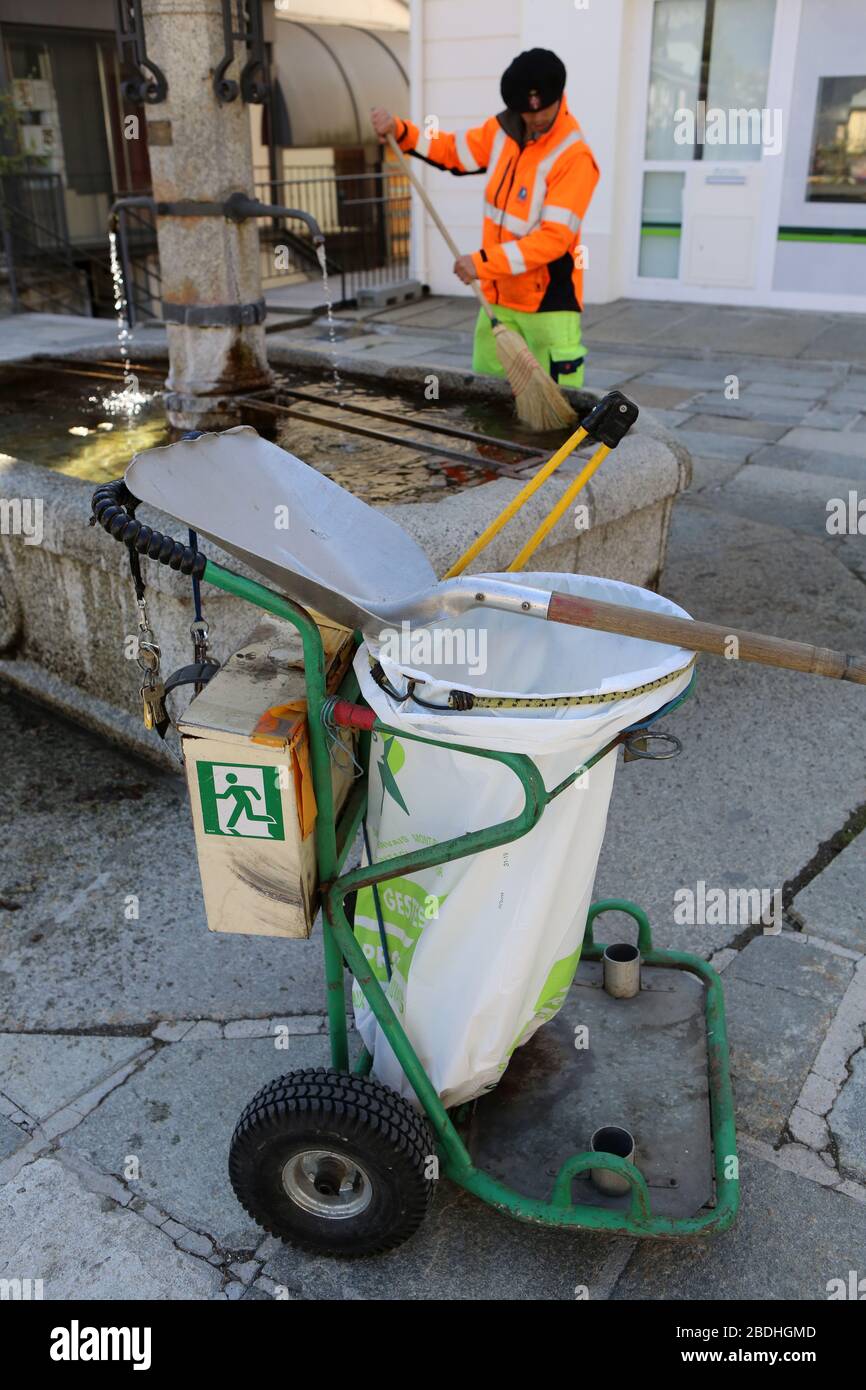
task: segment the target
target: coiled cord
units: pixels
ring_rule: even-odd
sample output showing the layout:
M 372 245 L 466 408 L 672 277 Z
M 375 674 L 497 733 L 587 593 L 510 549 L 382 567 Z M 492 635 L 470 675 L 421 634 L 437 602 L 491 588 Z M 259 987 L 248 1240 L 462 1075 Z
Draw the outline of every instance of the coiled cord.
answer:
M 98 523 L 112 536 L 138 553 L 165 565 L 174 570 L 197 579 L 202 579 L 207 562 L 204 554 L 146 525 L 135 518 L 134 513 L 139 501 L 127 488 L 123 479 L 100 485 L 92 495 L 92 523 Z

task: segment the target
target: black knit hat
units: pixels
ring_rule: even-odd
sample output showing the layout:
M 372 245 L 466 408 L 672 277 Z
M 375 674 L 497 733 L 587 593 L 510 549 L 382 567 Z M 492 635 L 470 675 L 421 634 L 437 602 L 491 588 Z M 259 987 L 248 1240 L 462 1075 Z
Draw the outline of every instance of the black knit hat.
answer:
M 559 57 L 550 50 L 535 48 L 518 54 L 502 76 L 500 89 L 502 98 L 508 108 L 521 113 L 544 108 L 554 103 L 562 97 L 566 81 L 566 69 Z

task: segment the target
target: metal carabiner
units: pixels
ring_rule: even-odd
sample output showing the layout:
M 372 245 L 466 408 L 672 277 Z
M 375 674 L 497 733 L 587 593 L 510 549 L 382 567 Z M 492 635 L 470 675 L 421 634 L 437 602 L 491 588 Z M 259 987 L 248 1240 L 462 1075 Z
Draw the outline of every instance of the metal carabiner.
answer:
M 639 729 L 632 732 L 623 740 L 624 762 L 635 760 L 659 761 L 673 759 L 681 752 L 683 746 L 681 740 L 674 735 L 660 730 Z M 648 744 L 653 741 L 667 745 L 668 751 L 650 751 Z
M 141 670 L 147 674 L 153 675 L 159 670 L 161 655 L 161 650 L 159 645 L 150 629 L 142 629 L 139 636 L 136 660 Z

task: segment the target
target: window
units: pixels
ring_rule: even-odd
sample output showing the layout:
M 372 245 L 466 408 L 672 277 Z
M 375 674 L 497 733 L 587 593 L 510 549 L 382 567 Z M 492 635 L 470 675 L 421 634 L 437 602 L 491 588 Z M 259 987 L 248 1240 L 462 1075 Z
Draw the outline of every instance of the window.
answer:
M 644 174 L 640 252 L 638 274 L 643 277 L 662 278 L 678 278 L 679 268 L 684 173 L 649 171 Z
M 763 110 L 765 105 L 776 0 L 656 0 L 653 19 L 645 158 L 652 161 L 727 160 L 760 160 L 762 152 Z
M 866 203 L 866 76 L 860 77 L 824 77 L 819 82 L 816 116 L 806 196 L 807 202 Z
M 693 159 L 694 146 L 677 143 L 675 139 L 675 113 L 684 108 L 695 109 L 699 94 L 706 0 L 656 0 L 653 18 L 652 44 L 645 156 L 648 160 Z

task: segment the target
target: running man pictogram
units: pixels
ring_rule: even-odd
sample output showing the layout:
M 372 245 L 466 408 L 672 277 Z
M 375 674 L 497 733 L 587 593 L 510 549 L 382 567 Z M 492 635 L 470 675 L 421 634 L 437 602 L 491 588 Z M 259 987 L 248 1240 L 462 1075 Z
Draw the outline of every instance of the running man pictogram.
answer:
M 224 777 L 227 784 L 226 791 L 215 793 L 216 799 L 235 799 L 235 806 L 225 827 L 226 831 L 235 834 L 241 834 L 235 827 L 238 820 L 242 814 L 250 821 L 266 822 L 270 824 L 275 824 L 275 818 L 269 814 L 257 815 L 250 804 L 250 796 L 262 801 L 261 793 L 252 786 L 236 785 L 238 781 L 237 774 L 229 773 Z
M 234 837 L 285 840 L 285 833 L 280 788 L 281 768 L 242 764 L 211 763 L 202 761 L 197 764 L 197 779 L 201 802 L 202 824 L 205 833 Z

